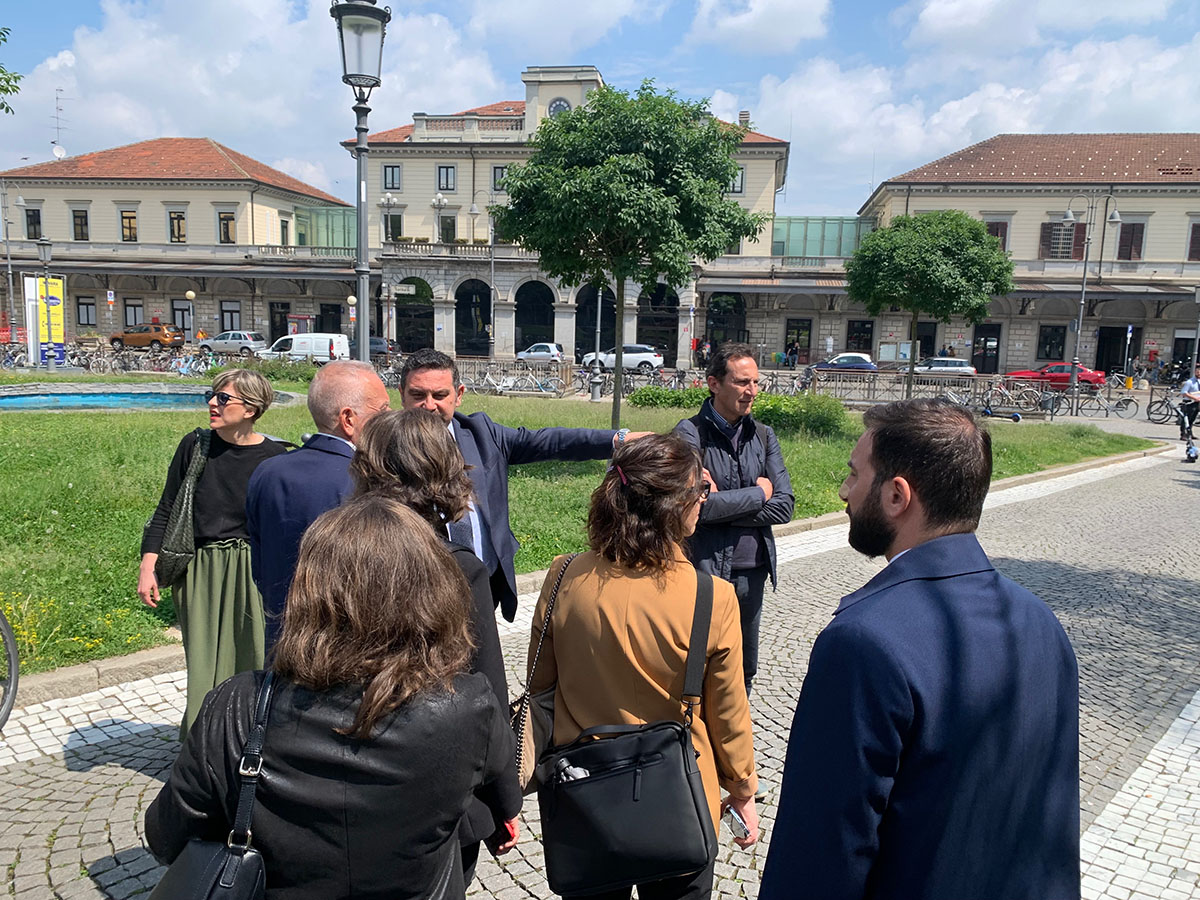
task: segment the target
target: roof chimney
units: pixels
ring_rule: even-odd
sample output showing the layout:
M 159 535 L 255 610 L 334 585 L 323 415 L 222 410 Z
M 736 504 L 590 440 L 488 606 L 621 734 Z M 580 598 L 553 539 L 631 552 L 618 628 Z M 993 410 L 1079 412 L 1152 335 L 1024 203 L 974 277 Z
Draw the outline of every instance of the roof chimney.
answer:
M 750 110 L 740 110 L 738 117 L 738 121 L 740 126 L 745 128 L 749 128 L 750 122 Z

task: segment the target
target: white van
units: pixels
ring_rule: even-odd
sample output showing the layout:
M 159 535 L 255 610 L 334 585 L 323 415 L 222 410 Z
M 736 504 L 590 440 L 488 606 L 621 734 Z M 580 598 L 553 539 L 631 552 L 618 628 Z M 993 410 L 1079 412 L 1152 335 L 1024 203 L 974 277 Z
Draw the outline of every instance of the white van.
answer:
M 269 348 L 257 351 L 257 356 L 266 359 L 287 359 L 295 361 L 303 361 L 309 359 L 317 363 L 324 363 L 333 360 L 350 358 L 348 337 L 344 334 L 330 333 L 304 333 L 280 337 Z

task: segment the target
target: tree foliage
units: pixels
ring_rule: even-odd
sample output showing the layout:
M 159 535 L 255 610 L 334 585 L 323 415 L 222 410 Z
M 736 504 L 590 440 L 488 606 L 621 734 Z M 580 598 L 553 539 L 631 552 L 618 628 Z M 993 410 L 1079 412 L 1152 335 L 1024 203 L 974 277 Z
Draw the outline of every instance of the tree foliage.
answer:
M 911 312 L 910 346 L 915 350 L 918 318 L 921 314 L 947 322 L 958 315 L 975 324 L 986 317 L 992 297 L 1013 291 L 1013 265 L 996 237 L 988 234 L 984 223 L 960 211 L 950 210 L 895 217 L 887 226 L 868 234 L 845 266 L 848 297 L 863 304 L 873 317 L 894 306 Z M 909 394 L 918 354 L 912 351 L 909 370 Z
M 13 109 L 4 98 L 8 96 L 15 96 L 19 91 L 19 83 L 23 76 L 17 73 L 9 71 L 0 63 L 0 112 L 12 114 Z M 11 30 L 6 27 L 0 27 L 0 45 L 6 43 Z
M 710 261 L 744 238 L 755 240 L 768 221 L 768 214 L 749 212 L 725 196 L 739 169 L 732 157 L 740 145 L 746 130 L 711 118 L 707 101 L 683 101 L 672 92 L 658 94 L 648 80 L 633 94 L 605 86 L 590 94 L 585 105 L 543 121 L 531 142 L 535 152 L 525 164 L 510 166 L 503 181 L 509 204 L 493 207 L 498 238 L 514 241 L 540 255 L 540 268 L 570 286 L 588 283 L 600 289 L 612 282 L 617 298 L 616 373 L 621 378 L 625 281 L 632 280 L 651 293 L 661 279 L 676 289 L 692 279 L 694 260 Z M 613 424 L 619 424 L 621 390 L 614 390 Z

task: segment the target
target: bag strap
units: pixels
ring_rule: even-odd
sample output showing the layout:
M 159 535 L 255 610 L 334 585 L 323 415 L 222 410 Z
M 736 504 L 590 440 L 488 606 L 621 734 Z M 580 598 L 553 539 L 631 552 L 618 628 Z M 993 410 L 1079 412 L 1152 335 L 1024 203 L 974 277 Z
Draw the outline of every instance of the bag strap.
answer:
M 274 684 L 274 671 L 267 670 L 257 696 L 254 723 L 243 750 L 238 771 L 240 782 L 239 798 L 233 827 L 227 839 L 227 847 L 247 850 L 251 847 L 252 837 L 251 825 L 254 807 L 256 786 L 262 767 L 262 750 L 265 741 L 267 722 Z
M 185 480 L 197 481 L 204 470 L 208 458 L 212 433 L 210 429 L 196 429 L 196 442 L 185 475 Z
M 556 579 L 547 603 L 539 638 L 535 653 L 527 674 L 526 695 L 528 695 L 528 686 L 532 681 L 542 649 L 545 637 L 550 625 L 552 612 L 555 605 L 561 583 L 567 569 L 571 563 L 579 554 L 569 554 Z
M 685 714 L 685 724 L 690 730 L 692 723 L 694 708 L 701 700 L 704 670 L 713 604 L 713 582 L 710 574 L 697 569 L 696 600 L 685 670 L 685 677 L 682 700 L 686 707 Z

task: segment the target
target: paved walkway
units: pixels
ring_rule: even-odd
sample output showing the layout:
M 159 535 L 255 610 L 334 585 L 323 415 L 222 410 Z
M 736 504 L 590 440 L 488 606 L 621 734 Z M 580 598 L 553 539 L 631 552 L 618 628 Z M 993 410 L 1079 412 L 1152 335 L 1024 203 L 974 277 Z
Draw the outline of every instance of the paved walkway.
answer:
M 1181 550 L 1200 529 L 1200 466 L 1185 466 L 1174 452 L 999 491 L 990 496 L 979 536 L 999 569 L 1044 597 L 1063 621 L 1076 648 L 1081 670 L 1081 742 L 1084 897 L 1090 898 L 1200 898 L 1200 578 Z M 0 866 L 9 872 L 7 895 L 25 898 L 128 897 L 147 892 L 162 872 L 143 848 L 141 821 L 145 807 L 157 792 L 176 753 L 175 733 L 182 706 L 182 676 L 176 672 L 17 711 L 0 746 Z M 789 536 L 780 541 L 781 590 L 768 598 L 763 628 L 763 673 L 755 686 L 754 713 L 759 766 L 768 784 L 778 786 L 790 721 L 813 641 L 843 594 L 860 586 L 880 567 L 846 547 L 844 525 Z M 523 841 L 502 863 L 484 859 L 472 890 L 475 897 L 547 897 L 534 802 L 524 816 Z M 748 852 L 724 839 L 717 866 L 719 898 L 755 897 L 775 807 L 769 798 L 763 808 L 764 840 Z M 517 622 L 500 629 L 514 690 L 524 650 L 533 595 L 524 595 Z

